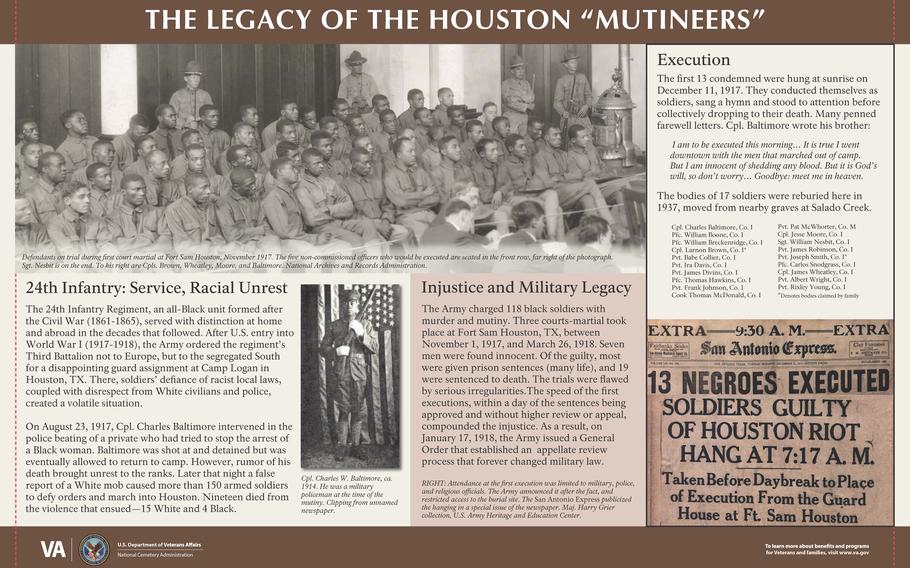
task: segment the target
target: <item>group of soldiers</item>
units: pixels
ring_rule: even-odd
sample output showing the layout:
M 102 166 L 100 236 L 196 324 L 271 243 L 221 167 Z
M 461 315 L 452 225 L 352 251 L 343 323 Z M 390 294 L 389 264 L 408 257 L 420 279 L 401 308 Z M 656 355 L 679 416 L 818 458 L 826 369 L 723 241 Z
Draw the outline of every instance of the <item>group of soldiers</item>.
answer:
M 315 108 L 289 100 L 281 101 L 278 119 L 260 129 L 258 109 L 248 104 L 239 109 L 241 120 L 226 131 L 221 123 L 222 112 L 201 85 L 204 70 L 193 60 L 184 69 L 185 86 L 155 110 L 155 130 L 147 116 L 133 115 L 125 132 L 111 140 L 91 136 L 84 113 L 74 108 L 59 116 L 67 138 L 55 149 L 42 142 L 35 119 L 22 118 L 16 125 L 16 232 L 18 251 L 76 254 L 166 252 L 274 252 L 304 254 L 413 251 L 420 247 L 439 247 L 447 250 L 538 246 L 546 240 L 568 241 L 581 246 L 597 246 L 583 239 L 597 225 L 596 237 L 624 238 L 621 210 L 611 213 L 621 196 L 598 187 L 603 165 L 591 139 L 591 89 L 586 76 L 576 73 L 578 56 L 565 53 L 566 74 L 557 84 L 554 106 L 563 118 L 563 125 L 548 125 L 535 118 L 535 99 L 520 56 L 510 60 L 511 77 L 502 83 L 502 109 L 493 101 L 483 106 L 483 115 L 471 120 L 451 89 L 439 88 L 436 108 L 427 107 L 424 93 L 414 88 L 407 93 L 408 108 L 397 114 L 362 66 L 367 61 L 356 50 L 345 61 L 351 73 L 343 79 L 329 114 L 318 118 Z M 568 211 L 581 211 L 577 225 L 567 231 L 565 220 Z

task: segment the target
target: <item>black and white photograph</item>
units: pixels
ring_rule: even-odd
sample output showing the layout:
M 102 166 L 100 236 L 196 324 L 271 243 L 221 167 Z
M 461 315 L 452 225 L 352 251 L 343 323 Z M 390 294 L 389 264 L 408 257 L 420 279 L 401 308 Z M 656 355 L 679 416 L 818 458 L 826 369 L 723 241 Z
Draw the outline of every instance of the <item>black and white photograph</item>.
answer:
M 397 285 L 375 284 L 332 285 L 301 285 L 301 460 L 303 469 L 394 469 L 400 467 L 401 335 L 401 287 Z
M 67 45 L 16 45 L 16 241 L 23 269 L 186 271 L 203 270 L 304 271 L 311 266 L 287 261 L 302 258 L 336 258 L 324 268 L 353 271 L 414 268 L 406 262 L 448 254 L 483 258 L 465 270 L 495 271 L 499 255 L 544 259 L 527 266 L 553 272 L 572 271 L 570 264 L 548 261 L 568 255 L 597 259 L 595 271 L 643 272 L 646 229 L 644 46 L 625 44 L 382 45 L 362 44 L 143 44 Z M 403 264 L 366 264 L 370 258 L 403 258 Z

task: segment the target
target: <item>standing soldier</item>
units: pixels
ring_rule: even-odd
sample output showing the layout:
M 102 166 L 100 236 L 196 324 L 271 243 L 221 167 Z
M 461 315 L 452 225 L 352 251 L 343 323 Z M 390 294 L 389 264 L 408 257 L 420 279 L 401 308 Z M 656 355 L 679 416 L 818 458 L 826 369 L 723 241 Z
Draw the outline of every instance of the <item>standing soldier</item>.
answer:
M 351 72 L 341 81 L 337 96 L 346 100 L 357 114 L 362 114 L 369 111 L 373 96 L 379 94 L 379 89 L 373 77 L 363 71 L 363 65 L 368 60 L 361 56 L 360 52 L 355 50 L 350 55 L 344 62 Z
M 557 82 L 554 95 L 554 108 L 561 117 L 561 132 L 563 141 L 568 141 L 568 128 L 576 124 L 583 125 L 586 129 L 591 130 L 591 123 L 589 117 L 591 107 L 593 103 L 593 95 L 591 87 L 585 75 L 577 73 L 579 56 L 574 52 L 568 50 L 564 55 L 562 62 L 567 71 Z
M 181 130 L 187 128 L 197 129 L 201 114 L 200 110 L 203 105 L 213 105 L 213 100 L 208 92 L 199 88 L 203 73 L 200 65 L 194 59 L 186 63 L 184 75 L 185 87 L 174 92 L 170 99 L 169 104 L 177 111 L 177 118 L 176 129 Z
M 524 135 L 527 128 L 528 114 L 534 109 L 535 97 L 532 86 L 525 78 L 525 65 L 521 56 L 516 55 L 511 58 L 510 67 L 512 77 L 506 79 L 502 84 L 502 98 L 505 117 L 509 119 L 513 133 Z
M 361 460 L 366 459 L 359 446 L 364 415 L 365 405 L 364 392 L 366 388 L 368 357 L 378 354 L 378 337 L 368 319 L 358 320 L 361 300 L 359 290 L 350 290 L 347 295 L 346 307 L 347 311 L 346 317 L 334 321 L 328 326 L 320 346 L 320 352 L 332 370 L 332 383 L 330 388 L 334 394 L 334 400 L 339 416 L 336 424 L 335 459 L 341 461 L 350 452 L 351 456 Z

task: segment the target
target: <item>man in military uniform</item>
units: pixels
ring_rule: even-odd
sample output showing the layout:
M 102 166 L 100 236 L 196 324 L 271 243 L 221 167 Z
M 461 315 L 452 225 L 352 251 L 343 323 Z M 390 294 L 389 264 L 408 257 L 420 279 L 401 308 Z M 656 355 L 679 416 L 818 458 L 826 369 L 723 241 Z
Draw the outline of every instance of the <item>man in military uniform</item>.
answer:
M 75 109 L 70 109 L 61 114 L 60 121 L 68 136 L 58 147 L 56 151 L 64 157 L 67 173 L 68 181 L 75 170 L 88 165 L 91 154 L 91 148 L 97 138 L 88 134 L 88 123 L 84 113 Z
M 149 135 L 156 141 L 158 150 L 165 152 L 169 161 L 177 157 L 183 150 L 181 140 L 180 133 L 177 129 L 177 114 L 175 108 L 169 104 L 162 104 L 157 107 L 155 112 L 158 123 L 158 127 Z
M 186 63 L 184 74 L 184 79 L 186 86 L 173 93 L 168 103 L 177 111 L 176 129 L 181 130 L 187 128 L 197 129 L 201 114 L 200 110 L 203 105 L 212 105 L 213 101 L 210 94 L 199 87 L 203 75 L 201 67 L 194 59 Z
M 164 212 L 164 221 L 163 228 L 166 227 L 166 232 L 173 240 L 174 250 L 179 253 L 184 252 L 193 253 L 220 252 L 225 243 L 217 224 L 211 197 L 212 193 L 210 179 L 202 173 L 190 172 L 185 176 L 186 194 L 167 206 Z
M 171 237 L 161 238 L 160 231 L 163 220 L 163 209 L 148 205 L 146 197 L 146 184 L 144 179 L 136 174 L 126 174 L 121 183 L 120 193 L 122 197 L 120 202 L 108 216 L 108 226 L 114 247 L 121 253 L 126 254 L 159 251 L 167 251 L 171 249 Z
M 23 154 L 22 149 L 25 144 L 38 144 L 41 149 L 39 154 L 54 151 L 54 148 L 47 144 L 41 143 L 40 138 L 39 126 L 36 120 L 29 118 L 23 118 L 16 121 L 16 133 L 17 143 L 15 147 L 15 159 L 17 164 L 22 165 L 22 158 Z
M 448 109 L 454 105 L 454 92 L 449 87 L 441 87 L 437 92 L 439 103 L 432 112 L 433 116 L 434 124 L 445 128 L 449 126 L 449 122 Z
M 568 72 L 560 78 L 556 84 L 553 102 L 554 109 L 562 117 L 565 129 L 579 123 L 590 130 L 591 124 L 589 117 L 591 107 L 593 103 L 593 95 L 591 87 L 586 76 L 577 72 L 579 55 L 571 51 L 566 51 L 561 61 Z
M 376 82 L 373 77 L 363 71 L 363 65 L 368 60 L 355 50 L 350 55 L 344 62 L 350 70 L 350 74 L 343 78 L 340 84 L 337 96 L 347 101 L 356 113 L 362 114 L 368 111 L 373 97 L 380 92 Z
M 29 188 L 24 190 L 22 194 L 29 202 L 34 218 L 46 227 L 58 213 L 63 211 L 64 207 L 57 188 L 66 178 L 66 167 L 64 157 L 56 152 L 46 152 L 39 157 L 38 166 L 39 176 L 36 182 Z
M 528 114 L 534 109 L 535 97 L 531 84 L 525 79 L 525 65 L 521 56 L 515 55 L 510 62 L 510 69 L 512 76 L 503 81 L 501 89 L 504 112 L 504 116 L 509 119 L 513 133 L 524 135 L 527 129 Z
M 148 134 L 149 126 L 149 121 L 143 114 L 137 114 L 130 117 L 129 127 L 127 131 L 113 139 L 112 143 L 113 145 L 115 157 L 114 163 L 119 171 L 124 172 L 130 165 L 136 161 L 137 157 L 135 149 L 138 141 L 144 136 Z
M 417 124 L 415 117 L 416 110 L 424 107 L 424 93 L 419 89 L 410 89 L 407 94 L 407 99 L 410 107 L 400 114 L 398 118 L 399 126 L 401 128 L 409 128 L 414 129 Z
M 305 136 L 307 136 L 307 130 L 305 126 L 299 122 L 300 113 L 298 105 L 294 100 L 285 100 L 280 103 L 279 114 L 279 118 L 269 124 L 262 130 L 261 136 L 265 151 L 279 142 L 279 133 L 277 129 L 279 121 L 284 120 L 290 121 L 295 126 L 297 143 L 302 144 Z
M 336 424 L 335 460 L 342 461 L 348 453 L 358 459 L 366 459 L 359 445 L 365 409 L 365 392 L 367 377 L 367 367 L 370 363 L 370 357 L 377 355 L 379 350 L 378 335 L 367 319 L 360 320 L 356 319 L 361 306 L 361 294 L 356 290 L 350 290 L 345 301 L 346 312 L 342 318 L 334 321 L 329 325 L 320 345 L 320 353 L 326 360 L 327 367 L 331 369 L 329 389 L 332 393 L 336 408 L 339 414 Z
M 84 184 L 65 183 L 61 186 L 60 194 L 63 205 L 62 211 L 51 220 L 47 227 L 48 236 L 60 254 L 97 254 L 101 252 L 115 252 L 111 244 L 111 236 L 105 220 L 91 213 L 89 190 Z
M 410 139 L 400 138 L 393 144 L 392 151 L 396 159 L 394 166 L 390 167 L 385 171 L 383 180 L 389 200 L 396 206 L 396 223 L 404 226 L 412 231 L 418 239 L 436 216 L 431 209 L 439 203 L 439 194 L 435 184 L 426 171 L 419 167 L 416 151 L 416 144 Z
M 207 155 L 213 164 L 217 163 L 218 158 L 231 146 L 231 136 L 226 133 L 223 129 L 218 128 L 220 123 L 220 110 L 213 105 L 204 105 L 200 110 L 201 122 L 200 120 L 198 130 L 203 137 L 203 144 L 206 149 Z
M 381 94 L 373 95 L 372 102 L 372 111 L 363 115 L 363 118 L 370 134 L 378 132 L 382 129 L 380 119 L 380 114 L 384 111 L 390 108 L 389 98 Z

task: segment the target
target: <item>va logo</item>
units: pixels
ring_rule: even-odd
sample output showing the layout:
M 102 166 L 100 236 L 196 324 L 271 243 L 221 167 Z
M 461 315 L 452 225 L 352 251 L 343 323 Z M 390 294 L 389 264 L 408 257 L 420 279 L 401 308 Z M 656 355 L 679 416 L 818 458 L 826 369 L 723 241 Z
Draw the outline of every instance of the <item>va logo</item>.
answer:
M 59 557 L 66 558 L 65 549 L 61 541 L 45 541 L 41 540 L 41 547 L 45 558 L 54 558 Z
M 104 537 L 99 534 L 92 534 L 85 537 L 82 541 L 80 547 L 80 554 L 84 562 L 91 566 L 97 566 L 103 564 L 107 559 L 109 555 L 109 548 L 108 543 Z

